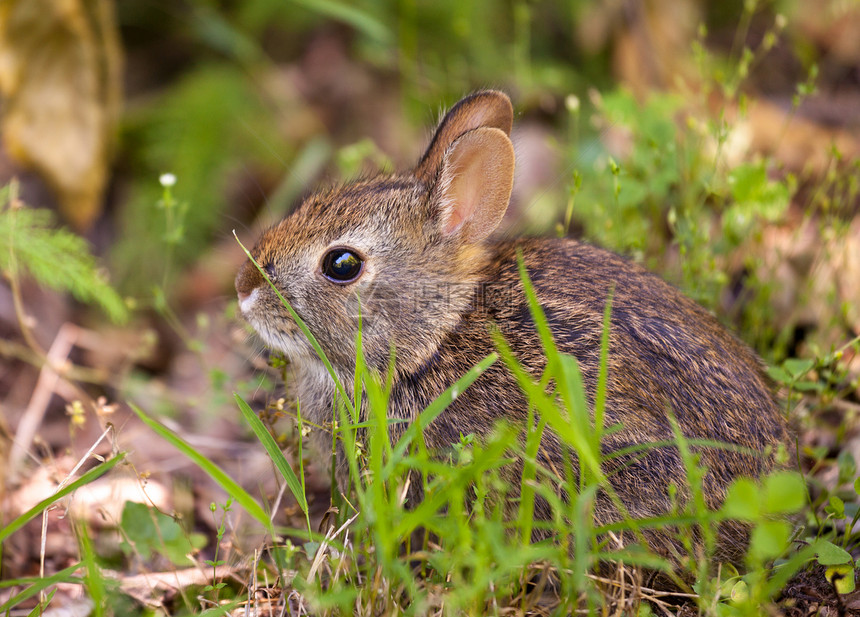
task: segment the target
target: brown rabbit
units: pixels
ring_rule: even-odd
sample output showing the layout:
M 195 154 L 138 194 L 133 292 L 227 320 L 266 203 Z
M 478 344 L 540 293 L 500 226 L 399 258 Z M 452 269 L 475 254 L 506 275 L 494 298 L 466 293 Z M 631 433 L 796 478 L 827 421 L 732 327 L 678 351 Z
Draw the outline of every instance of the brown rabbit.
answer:
M 509 137 L 513 114 L 509 97 L 498 91 L 481 91 L 463 99 L 445 115 L 420 163 L 409 173 L 380 176 L 313 194 L 291 215 L 264 233 L 251 253 L 318 340 L 345 385 L 353 382 L 360 297 L 364 349 L 370 366 L 385 372 L 394 347 L 396 359 L 388 414 L 409 421 L 470 368 L 494 350 L 489 326 L 496 323 L 519 360 L 537 377 L 546 363 L 518 273 L 517 252 L 521 254 L 560 351 L 575 356 L 582 370 L 588 401 L 593 405 L 597 382 L 604 307 L 613 289 L 605 424 L 624 426 L 603 440 L 605 454 L 636 444 L 673 440 L 671 414 L 687 438 L 724 442 L 740 448 L 698 448 L 707 471 L 704 487 L 709 508 L 718 508 L 730 483 L 739 476 L 757 477 L 775 466 L 773 451 L 787 440 L 786 427 L 757 357 L 702 308 L 661 279 L 611 252 L 569 239 L 488 240 L 508 207 L 514 173 L 514 151 Z M 297 395 L 307 418 L 319 425 L 331 420 L 335 386 L 324 367 L 272 289 L 249 260 L 235 279 L 242 313 L 268 344 L 284 352 L 296 367 Z M 528 402 L 504 363 L 497 361 L 424 431 L 427 446 L 443 449 L 468 433 L 486 437 L 499 419 L 523 425 Z M 604 472 L 629 513 L 635 517 L 655 516 L 670 510 L 669 483 L 685 486 L 686 474 L 677 448 L 668 446 L 607 460 Z M 719 560 L 739 561 L 747 541 L 743 526 L 725 525 L 719 534 Z M 562 448 L 556 435 L 545 433 L 539 457 L 545 468 L 562 469 Z M 606 495 L 599 495 L 594 510 L 598 524 L 618 520 L 619 514 Z M 645 533 L 653 550 L 670 557 L 678 546 L 664 533 Z M 537 501 L 536 517 L 550 519 L 547 502 Z M 395 423 L 393 437 L 405 430 L 405 423 Z M 338 462 L 338 479 L 344 481 L 343 461 Z

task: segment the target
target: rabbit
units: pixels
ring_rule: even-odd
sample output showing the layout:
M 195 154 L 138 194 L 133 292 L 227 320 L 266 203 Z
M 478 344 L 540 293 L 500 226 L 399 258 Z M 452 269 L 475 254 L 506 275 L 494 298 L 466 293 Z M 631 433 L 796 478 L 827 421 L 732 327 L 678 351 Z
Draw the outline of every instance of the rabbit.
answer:
M 391 423 L 391 439 L 396 439 L 426 406 L 495 348 L 489 329 L 497 327 L 523 366 L 537 379 L 547 364 L 517 268 L 520 254 L 560 351 L 575 357 L 581 369 L 588 403 L 593 407 L 598 378 L 604 309 L 612 292 L 604 424 L 623 427 L 605 436 L 602 446 L 604 455 L 637 444 L 675 440 L 670 417 L 674 417 L 684 437 L 724 442 L 738 448 L 697 448 L 707 472 L 702 482 L 708 507 L 718 509 L 732 480 L 742 476 L 756 478 L 778 466 L 776 453 L 788 440 L 787 427 L 759 358 L 704 309 L 662 279 L 614 253 L 580 241 L 558 238 L 490 239 L 509 206 L 516 158 L 510 137 L 514 113 L 508 95 L 490 89 L 466 96 L 444 116 L 423 156 L 411 171 L 364 179 L 309 195 L 294 212 L 264 233 L 250 253 L 315 336 L 343 384 L 353 383 L 360 302 L 363 348 L 369 366 L 385 374 L 394 353 L 388 415 L 407 422 Z M 335 385 L 323 364 L 255 265 L 248 259 L 235 280 L 241 313 L 268 345 L 284 353 L 295 367 L 295 391 L 305 418 L 319 426 L 331 421 Z M 443 451 L 466 434 L 485 439 L 499 420 L 524 426 L 528 402 L 506 364 L 498 360 L 453 401 L 424 431 L 427 447 Z M 686 473 L 677 447 L 666 446 L 605 461 L 604 473 L 631 517 L 658 516 L 672 509 L 671 484 L 686 487 Z M 741 563 L 748 540 L 745 526 L 725 523 L 718 532 L 718 560 Z M 548 431 L 543 437 L 538 461 L 548 469 L 562 469 L 563 449 L 557 436 Z M 652 530 L 644 533 L 651 550 L 671 558 L 683 549 L 667 532 Z M 593 510 L 596 524 L 619 520 L 618 511 L 606 494 L 598 494 Z M 548 502 L 539 498 L 534 506 L 536 519 L 551 519 Z M 346 483 L 349 473 L 341 454 L 335 462 L 338 483 Z M 319 431 L 322 451 L 331 450 L 331 436 Z M 421 498 L 419 481 L 407 498 L 412 505 Z M 510 478 L 514 493 L 520 479 Z

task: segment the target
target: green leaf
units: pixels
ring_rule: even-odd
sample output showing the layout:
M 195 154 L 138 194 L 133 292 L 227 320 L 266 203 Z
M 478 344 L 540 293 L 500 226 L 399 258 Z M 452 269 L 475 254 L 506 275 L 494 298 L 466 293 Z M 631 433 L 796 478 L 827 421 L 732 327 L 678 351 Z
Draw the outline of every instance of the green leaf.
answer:
M 825 575 L 826 579 L 831 582 L 838 593 L 842 595 L 853 592 L 856 588 L 855 581 L 855 565 L 851 563 L 836 565 L 826 568 Z
M 783 363 L 783 367 L 795 378 L 799 378 L 805 376 L 813 367 L 815 363 L 813 360 L 808 359 L 788 358 Z
M 830 566 L 846 564 L 852 562 L 852 557 L 847 551 L 827 540 L 821 539 L 815 544 L 815 551 L 817 555 L 817 559 L 818 563 L 824 566 Z
M 838 484 L 843 484 L 851 481 L 851 479 L 857 477 L 857 465 L 853 456 L 849 450 L 841 450 L 837 457 L 838 471 Z
M 767 373 L 770 378 L 779 383 L 784 384 L 790 384 L 793 380 L 792 376 L 784 369 L 782 367 L 774 366 L 769 366 L 767 369 Z
M 755 482 L 748 478 L 739 478 L 733 482 L 729 488 L 721 510 L 724 516 L 731 519 L 750 521 L 758 520 L 760 513 L 760 504 L 761 496 L 759 488 Z
M 788 205 L 789 199 L 788 187 L 783 182 L 772 182 L 768 180 L 766 167 L 764 162 L 739 165 L 731 171 L 728 178 L 733 203 L 723 214 L 722 223 L 725 236 L 737 242 L 746 235 L 758 218 L 768 221 L 775 221 L 782 217 Z
M 796 512 L 802 509 L 806 503 L 806 490 L 805 483 L 801 475 L 795 472 L 787 471 L 773 473 L 764 479 L 764 503 L 763 512 L 770 514 L 786 514 Z
M 518 249 L 517 260 L 519 272 L 525 294 L 531 315 L 535 325 L 546 356 L 548 363 L 558 362 L 560 356 L 551 331 L 548 320 L 541 305 L 534 287 L 529 276 L 523 255 L 521 249 Z
M 828 504 L 825 508 L 825 512 L 833 516 L 834 518 L 839 519 L 845 518 L 845 506 L 844 501 L 835 495 L 831 495 Z
M 217 606 L 195 614 L 199 617 L 223 617 L 234 614 L 235 609 L 241 605 L 242 601 L 238 599 L 234 599 L 223 603 L 219 603 Z
M 827 456 L 828 450 L 828 446 L 814 446 L 816 447 L 803 446 L 802 450 L 804 454 L 810 457 L 815 461 L 821 461 Z
M 221 469 L 175 433 L 160 423 L 151 418 L 135 405 L 130 403 L 131 408 L 145 424 L 188 457 L 205 472 L 246 510 L 250 515 L 261 523 L 271 535 L 276 535 L 270 518 L 253 497 L 249 494 Z
M 104 578 L 97 560 L 91 539 L 88 533 L 84 521 L 75 523 L 75 530 L 86 574 L 84 578 L 85 587 L 94 605 L 93 614 L 97 617 L 102 617 L 106 603 Z
M 793 388 L 798 391 L 805 392 L 818 391 L 822 391 L 822 385 L 817 382 L 805 381 L 799 381 L 793 384 Z
M 746 602 L 749 597 L 749 589 L 747 583 L 743 580 L 738 580 L 732 587 L 729 595 L 731 602 L 738 604 Z
M 791 526 L 786 522 L 781 520 L 773 521 L 767 520 L 759 523 L 753 530 L 751 535 L 749 553 L 750 555 L 763 561 L 775 558 L 782 554 L 788 545 L 791 533 Z
M 768 180 L 767 176 L 766 163 L 762 161 L 757 163 L 750 163 L 739 165 L 729 173 L 729 180 L 732 196 L 737 205 L 742 206 L 746 212 L 759 216 L 769 221 L 775 221 L 783 214 L 788 204 L 789 194 L 787 186 L 783 183 Z
M 200 534 L 187 534 L 173 518 L 144 504 L 133 502 L 125 502 L 120 525 L 128 541 L 120 543 L 125 552 L 131 552 L 133 547 L 145 560 L 154 552 L 164 555 L 176 566 L 188 566 L 194 563 L 189 555 L 196 549 L 205 546 L 205 537 Z
M 45 613 L 47 608 L 51 603 L 56 592 L 56 589 L 51 589 L 47 596 L 42 600 L 28 613 L 27 617 L 42 617 Z

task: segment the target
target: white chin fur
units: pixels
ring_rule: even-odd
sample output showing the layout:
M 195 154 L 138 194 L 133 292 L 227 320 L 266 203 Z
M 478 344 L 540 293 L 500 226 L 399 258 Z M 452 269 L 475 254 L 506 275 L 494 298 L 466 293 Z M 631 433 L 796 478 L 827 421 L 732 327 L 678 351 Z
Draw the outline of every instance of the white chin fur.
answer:
M 282 352 L 290 359 L 296 361 L 300 361 L 312 357 L 316 357 L 311 347 L 304 339 L 304 335 L 300 332 L 293 336 L 275 332 L 275 336 L 270 336 L 271 333 L 267 332 L 264 335 L 261 331 L 264 341 L 271 347 Z
M 266 321 L 259 318 L 254 311 L 254 302 L 257 292 L 256 288 L 247 298 L 240 302 L 240 307 L 243 317 L 247 320 L 267 346 L 283 353 L 289 358 L 296 361 L 311 357 L 316 357 L 310 343 L 306 341 L 304 335 L 296 327 L 294 332 L 285 332 L 279 329 L 270 327 Z

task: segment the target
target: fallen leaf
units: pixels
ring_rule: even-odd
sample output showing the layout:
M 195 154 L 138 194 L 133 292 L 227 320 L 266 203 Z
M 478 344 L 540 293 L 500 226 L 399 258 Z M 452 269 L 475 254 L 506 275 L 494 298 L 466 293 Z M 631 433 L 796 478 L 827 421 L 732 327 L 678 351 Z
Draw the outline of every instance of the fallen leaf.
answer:
M 10 155 L 21 164 L 39 172 L 57 193 L 62 214 L 70 224 L 80 231 L 88 228 L 100 212 L 119 112 L 121 93 L 121 53 L 112 0 L 7 0 L 0 5 L 0 92 L 4 96 L 2 130 L 5 145 Z

